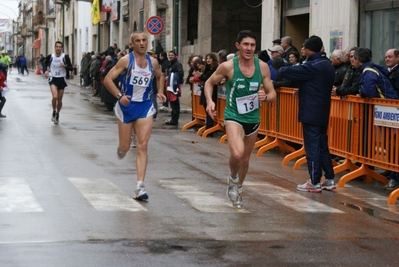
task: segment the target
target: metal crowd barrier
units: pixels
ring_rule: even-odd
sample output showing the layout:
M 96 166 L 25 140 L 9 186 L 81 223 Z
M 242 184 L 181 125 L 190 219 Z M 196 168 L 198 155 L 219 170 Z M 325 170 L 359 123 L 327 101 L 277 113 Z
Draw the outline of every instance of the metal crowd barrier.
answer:
M 344 158 L 343 164 L 337 164 L 333 160 L 335 174 L 349 170 L 347 174 L 343 175 L 337 183 L 338 187 L 343 187 L 349 181 L 364 175 L 367 183 L 371 183 L 374 178 L 385 186 L 388 182 L 386 178 L 373 169 L 377 168 L 399 172 L 399 138 L 397 138 L 397 130 L 399 126 L 399 100 L 361 98 L 357 96 L 348 96 L 342 99 L 338 97 L 332 97 L 328 132 L 330 153 Z M 259 134 L 265 137 L 255 143 L 255 148 L 259 148 L 257 155 L 261 156 L 267 150 L 277 147 L 290 153 L 284 157 L 282 164 L 287 165 L 289 161 L 297 159 L 294 164 L 294 169 L 298 169 L 301 165 L 306 163 L 305 151 L 303 146 L 302 125 L 298 121 L 298 99 L 293 96 L 296 88 L 278 88 L 277 93 L 277 101 L 261 105 L 261 124 L 259 130 Z M 220 130 L 223 124 L 223 110 L 225 106 L 225 96 L 219 95 L 218 104 L 217 129 Z M 388 197 L 388 204 L 395 204 L 399 194 L 399 189 L 395 189 Z M 194 121 L 184 126 L 183 130 L 195 121 L 204 120 L 201 116 L 206 114 L 194 113 L 194 90 L 193 93 L 193 111 Z M 289 142 L 302 145 L 301 149 L 296 150 L 290 146 Z M 225 134 L 220 140 L 222 144 L 226 139 Z

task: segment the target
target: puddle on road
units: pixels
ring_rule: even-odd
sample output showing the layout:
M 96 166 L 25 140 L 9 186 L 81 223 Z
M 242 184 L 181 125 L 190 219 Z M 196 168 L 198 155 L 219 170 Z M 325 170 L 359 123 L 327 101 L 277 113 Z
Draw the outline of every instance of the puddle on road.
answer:
M 339 204 L 345 205 L 343 206 L 347 207 L 364 212 L 371 216 L 381 219 L 384 221 L 391 223 L 393 223 L 399 225 L 399 221 L 382 218 L 380 216 L 380 212 L 376 211 L 376 210 L 358 205 L 353 204 L 349 203 L 342 202 Z

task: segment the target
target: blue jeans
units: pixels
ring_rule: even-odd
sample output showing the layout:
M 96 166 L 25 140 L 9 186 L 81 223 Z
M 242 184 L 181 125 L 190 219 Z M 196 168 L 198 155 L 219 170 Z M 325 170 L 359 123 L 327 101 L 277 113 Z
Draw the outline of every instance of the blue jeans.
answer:
M 390 176 L 389 174 L 388 179 L 392 179 L 398 182 L 399 182 L 399 179 L 398 175 L 399 177 L 398 173 L 391 171 Z
M 320 182 L 322 174 L 322 169 L 325 173 L 325 179 L 334 179 L 334 173 L 332 164 L 331 157 L 328 146 L 327 126 L 315 125 L 314 124 L 302 123 L 303 127 L 304 145 L 306 153 L 307 162 L 308 168 L 309 173 L 312 184 L 316 184 Z

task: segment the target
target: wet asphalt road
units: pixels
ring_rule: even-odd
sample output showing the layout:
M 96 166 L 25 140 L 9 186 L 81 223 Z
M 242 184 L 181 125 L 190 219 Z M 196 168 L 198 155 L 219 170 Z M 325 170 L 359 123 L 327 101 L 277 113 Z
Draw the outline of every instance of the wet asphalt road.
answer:
M 44 78 L 33 74 L 29 76 L 9 75 L 10 92 L 3 113 L 8 117 L 0 121 L 0 266 L 315 266 L 399 266 L 399 206 L 385 203 L 389 192 L 382 190 L 382 185 L 377 183 L 370 185 L 361 180 L 352 182 L 344 188 L 319 194 L 299 193 L 295 189 L 297 183 L 302 183 L 308 178 L 305 166 L 295 172 L 292 161 L 287 167 L 280 164 L 284 155 L 275 150 L 260 157 L 253 154 L 247 179 L 244 185 L 244 209 L 240 211 L 233 209 L 225 194 L 226 189 L 227 163 L 229 153 L 227 145 L 218 143 L 219 133 L 213 138 L 201 138 L 192 130 L 182 133 L 180 128 L 191 119 L 191 113 L 182 113 L 179 127 L 162 125 L 169 113 L 161 113 L 154 125 L 149 147 L 149 162 L 145 184 L 150 198 L 148 202 L 137 202 L 131 199 L 135 184 L 135 150 L 131 149 L 123 161 L 116 160 L 117 134 L 116 120 L 112 112 L 104 112 L 98 98 L 91 96 L 91 92 L 71 84 L 66 88 L 59 126 L 51 123 L 51 95 Z

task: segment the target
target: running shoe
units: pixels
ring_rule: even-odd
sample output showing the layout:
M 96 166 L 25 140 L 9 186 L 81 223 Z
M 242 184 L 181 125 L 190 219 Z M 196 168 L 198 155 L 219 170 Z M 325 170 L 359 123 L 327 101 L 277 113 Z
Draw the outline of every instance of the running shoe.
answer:
M 329 190 L 331 190 L 336 189 L 336 185 L 334 181 L 334 179 L 325 179 L 322 183 L 321 185 L 322 189 Z
M 385 186 L 384 187 L 385 190 L 389 190 L 391 191 L 396 189 L 399 188 L 399 182 L 394 179 L 390 179 L 388 184 Z
M 234 178 L 230 177 L 232 176 L 230 174 L 227 179 L 228 186 L 227 191 L 227 195 L 232 202 L 236 201 L 238 197 L 238 177 Z
M 55 121 L 56 113 L 54 110 L 52 114 L 51 121 L 54 122 Z
M 54 124 L 58 124 L 59 122 L 59 114 L 56 114 L 54 120 Z
M 125 157 L 126 153 L 121 152 L 118 146 L 117 151 L 117 157 L 120 161 L 121 160 Z
M 307 182 L 301 185 L 297 185 L 297 189 L 298 191 L 302 191 L 316 193 L 320 193 L 322 192 L 322 188 L 320 183 L 313 185 L 309 179 Z
M 242 186 L 238 186 L 238 177 L 234 178 L 232 178 L 229 174 L 228 181 L 227 195 L 232 202 L 234 208 L 238 209 L 242 209 L 243 208 L 242 195 L 241 197 L 242 191 Z
M 131 141 L 131 148 L 136 148 L 136 146 L 137 138 L 135 134 L 132 134 Z
M 139 187 L 138 189 L 134 191 L 133 199 L 142 201 L 144 200 L 148 200 L 149 197 L 148 196 L 147 192 L 146 192 L 144 187 Z
M 244 205 L 243 205 L 241 193 L 242 193 L 242 190 L 239 189 L 238 192 L 238 196 L 236 200 L 234 201 L 233 202 L 233 207 L 237 209 L 242 209 Z

